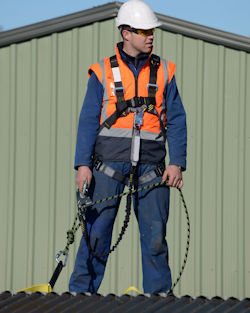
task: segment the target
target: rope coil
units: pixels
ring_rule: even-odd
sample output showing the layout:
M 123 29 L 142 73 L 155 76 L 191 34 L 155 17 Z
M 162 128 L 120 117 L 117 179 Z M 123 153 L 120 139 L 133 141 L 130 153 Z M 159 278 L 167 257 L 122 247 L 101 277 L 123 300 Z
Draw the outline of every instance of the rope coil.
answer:
M 130 184 L 129 190 L 125 192 L 118 194 L 102 199 L 96 201 L 92 203 L 85 206 L 85 212 L 88 207 L 93 206 L 110 200 L 120 198 L 127 195 L 126 209 L 125 211 L 126 213 L 123 225 L 120 233 L 116 242 L 110 250 L 103 254 L 96 254 L 92 249 L 89 242 L 87 233 L 86 220 L 84 214 L 78 212 L 75 217 L 73 225 L 71 229 L 67 231 L 67 243 L 63 251 L 63 255 L 68 255 L 69 251 L 69 245 L 73 244 L 76 232 L 81 225 L 83 235 L 87 243 L 89 250 L 92 254 L 94 256 L 98 258 L 103 257 L 108 255 L 115 250 L 122 239 L 129 222 L 131 211 L 131 207 L 132 195 L 140 191 L 158 187 L 162 185 L 166 184 L 166 181 L 162 181 L 157 183 L 152 184 L 136 189 L 132 189 L 132 184 Z M 186 215 L 187 227 L 187 237 L 185 253 L 184 259 L 178 276 L 170 289 L 167 293 L 171 293 L 178 283 L 184 271 L 187 262 L 189 249 L 190 245 L 190 220 L 188 211 L 186 203 L 181 189 L 178 189 L 180 196 L 184 209 Z M 78 218 L 80 222 L 76 225 Z

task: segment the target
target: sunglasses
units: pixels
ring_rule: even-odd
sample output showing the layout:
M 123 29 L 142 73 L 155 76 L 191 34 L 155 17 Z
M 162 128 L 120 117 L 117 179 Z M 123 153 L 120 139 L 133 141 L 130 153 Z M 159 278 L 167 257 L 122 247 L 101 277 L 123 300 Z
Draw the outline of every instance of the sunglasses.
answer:
M 134 33 L 135 33 L 144 37 L 146 37 L 150 36 L 154 34 L 155 30 L 154 28 L 152 29 L 145 30 L 143 29 L 139 29 L 131 28 L 127 30 Z

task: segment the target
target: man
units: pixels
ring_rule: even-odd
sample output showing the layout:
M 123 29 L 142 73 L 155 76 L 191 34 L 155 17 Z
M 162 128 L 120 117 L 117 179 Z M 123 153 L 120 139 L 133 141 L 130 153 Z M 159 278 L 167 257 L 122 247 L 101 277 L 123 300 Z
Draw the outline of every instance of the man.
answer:
M 79 120 L 75 161 L 75 167 L 78 171 L 76 181 L 80 191 L 87 178 L 91 196 L 94 201 L 122 192 L 124 188 L 124 183 L 129 182 L 131 190 L 135 183 L 144 185 L 156 183 L 168 179 L 168 183 L 159 187 L 137 193 L 134 198 L 134 209 L 139 225 L 142 255 L 143 281 L 144 293 L 165 292 L 171 288 L 171 274 L 168 262 L 168 248 L 165 238 L 169 207 L 169 186 L 181 188 L 183 184 L 182 177 L 182 172 L 186 167 L 186 121 L 185 112 L 176 86 L 174 74 L 175 65 L 153 54 L 154 29 L 161 25 L 149 6 L 141 0 L 129 0 L 121 6 L 116 21 L 117 25 L 124 40 L 116 45 L 116 55 L 91 66 L 89 70 L 89 80 L 86 94 Z M 69 291 L 96 293 L 102 281 L 108 256 L 102 257 L 95 257 L 89 250 L 84 237 L 82 238 L 76 258 L 75 267 L 70 280 Z M 119 205 L 119 198 L 96 206 L 86 212 L 88 235 L 91 248 L 96 254 L 102 254 L 108 251 L 110 247 L 113 225 Z M 170 162 L 166 169 L 164 160 L 166 155 L 165 142 L 167 138 Z M 133 174 L 133 182 L 129 178 Z

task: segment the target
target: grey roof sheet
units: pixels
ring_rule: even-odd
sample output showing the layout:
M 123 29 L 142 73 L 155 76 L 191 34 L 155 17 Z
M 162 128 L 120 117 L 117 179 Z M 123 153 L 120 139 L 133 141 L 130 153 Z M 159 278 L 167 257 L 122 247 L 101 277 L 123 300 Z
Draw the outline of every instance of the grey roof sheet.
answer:
M 54 292 L 46 294 L 37 292 L 32 294 L 23 292 L 12 294 L 9 290 L 0 294 L 0 313 L 49 313 L 91 313 L 142 313 L 162 313 L 173 312 L 184 313 L 193 312 L 197 313 L 214 312 L 236 313 L 250 312 L 250 299 L 248 298 L 241 300 L 232 297 L 227 299 L 216 297 L 209 299 L 202 296 L 195 298 L 189 296 L 177 297 L 173 295 L 164 295 L 162 294 L 133 296 L 127 295 L 118 296 L 111 294 L 104 296 L 97 294 L 74 294 L 67 292 L 60 295 Z

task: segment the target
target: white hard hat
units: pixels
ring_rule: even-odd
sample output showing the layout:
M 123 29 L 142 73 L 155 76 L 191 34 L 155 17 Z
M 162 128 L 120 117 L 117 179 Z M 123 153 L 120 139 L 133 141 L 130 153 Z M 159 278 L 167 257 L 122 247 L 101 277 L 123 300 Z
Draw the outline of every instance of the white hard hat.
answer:
M 116 19 L 116 26 L 118 27 L 122 25 L 128 25 L 131 27 L 138 29 L 146 29 L 144 30 L 155 28 L 161 25 L 151 8 L 144 2 L 140 0 L 129 0 L 123 4 L 120 8 Z

